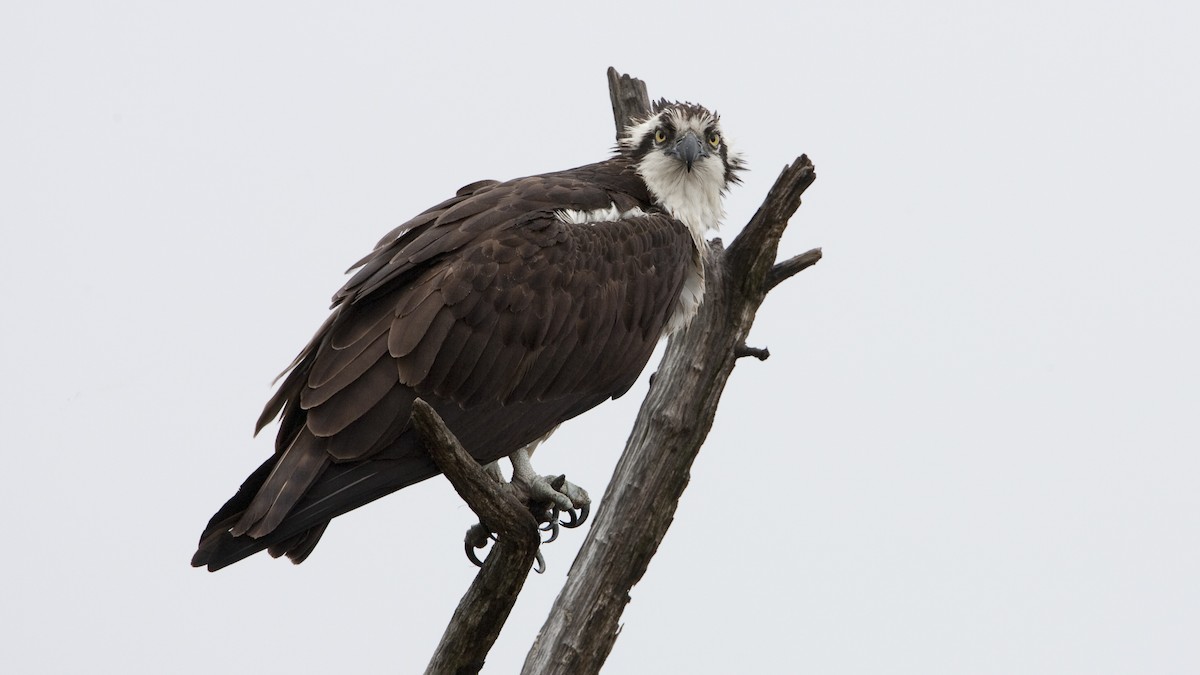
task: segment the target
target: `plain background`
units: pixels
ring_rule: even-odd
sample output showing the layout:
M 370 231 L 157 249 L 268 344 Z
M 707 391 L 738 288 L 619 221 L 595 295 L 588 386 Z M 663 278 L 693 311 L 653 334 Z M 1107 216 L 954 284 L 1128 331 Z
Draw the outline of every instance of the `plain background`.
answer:
M 670 532 L 627 609 L 608 673 L 1194 673 L 1200 671 L 1199 361 L 1197 169 L 1200 65 L 1195 2 L 721 3 L 421 3 L 5 3 L 0 11 L 0 281 L 5 303 L 0 343 L 3 486 L 0 659 L 6 672 L 246 673 L 419 672 L 474 572 L 460 546 L 472 515 L 439 478 L 337 519 L 311 560 L 298 568 L 260 555 L 214 575 L 187 566 L 203 523 L 270 450 L 274 428 L 252 440 L 250 428 L 280 371 L 320 324 L 343 271 L 389 229 L 468 182 L 567 168 L 606 157 L 614 141 L 603 71 L 609 64 L 647 80 L 652 94 L 716 107 L 752 170 L 728 200 L 727 239 L 748 219 L 782 166 L 805 152 L 819 173 L 784 241 L 783 256 L 822 246 L 826 260 L 773 292 L 760 312 L 750 344 L 771 348 L 770 361 L 739 363 Z M 538 455 L 539 464 L 602 494 L 645 389 L 645 380 L 627 396 L 565 426 Z M 571 531 L 546 550 L 550 572 L 531 578 L 485 672 L 516 672 L 584 536 Z

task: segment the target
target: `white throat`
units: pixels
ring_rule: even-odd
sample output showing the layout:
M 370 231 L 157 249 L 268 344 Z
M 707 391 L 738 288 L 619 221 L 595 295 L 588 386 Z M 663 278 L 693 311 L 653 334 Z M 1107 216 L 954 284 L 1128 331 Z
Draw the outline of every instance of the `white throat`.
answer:
M 680 161 L 659 152 L 651 152 L 642 159 L 637 168 L 655 201 L 669 213 L 687 226 L 699 247 L 708 232 L 718 228 L 725 214 L 723 206 L 722 193 L 725 186 L 725 170 L 719 158 L 714 156 L 703 158 L 694 163 L 690 173 Z
M 659 147 L 654 147 L 637 163 L 637 171 L 644 181 L 657 204 L 688 227 L 699 249 L 703 243 L 707 233 L 718 228 L 725 214 L 722 199 L 727 186 L 726 167 L 721 157 L 714 152 L 699 158 L 692 165 L 690 171 L 678 158 L 669 156 Z M 686 115 L 677 110 L 668 110 L 628 128 L 623 143 L 627 148 L 635 148 L 662 127 L 664 119 L 668 119 L 676 134 L 690 132 L 705 142 L 716 119 L 706 111 L 699 114 Z

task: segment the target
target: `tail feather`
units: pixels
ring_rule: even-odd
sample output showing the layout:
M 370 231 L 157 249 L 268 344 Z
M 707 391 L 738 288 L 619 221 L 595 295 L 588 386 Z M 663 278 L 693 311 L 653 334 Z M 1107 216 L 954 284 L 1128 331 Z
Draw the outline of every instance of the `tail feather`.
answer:
M 234 536 L 230 530 L 237 524 L 267 479 L 279 456 L 275 455 L 261 466 L 244 482 L 241 488 L 213 517 L 201 537 L 198 549 L 192 560 L 192 565 L 215 571 L 260 551 L 267 550 L 275 557 L 286 555 L 297 564 L 308 558 L 331 519 L 404 487 L 436 475 L 438 471 L 432 461 L 425 455 L 330 465 L 307 493 L 274 530 L 257 537 L 246 534 Z
M 274 465 L 233 530 L 234 535 L 249 534 L 254 537 L 261 537 L 277 528 L 294 505 L 301 499 L 305 492 L 330 464 L 330 459 L 325 449 L 329 439 L 314 437 L 307 429 L 303 429 L 284 453 L 274 456 Z
M 295 564 L 299 564 L 305 560 L 315 548 L 328 525 L 328 522 L 310 529 L 292 538 L 268 547 L 268 552 L 274 559 L 285 555 Z

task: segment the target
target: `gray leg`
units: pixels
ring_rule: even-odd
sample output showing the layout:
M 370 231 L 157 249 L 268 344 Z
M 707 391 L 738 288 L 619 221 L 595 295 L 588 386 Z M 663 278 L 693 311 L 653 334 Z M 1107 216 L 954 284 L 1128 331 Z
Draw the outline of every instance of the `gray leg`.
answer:
M 537 474 L 530 461 L 528 449 L 523 448 L 508 456 L 513 466 L 513 482 L 527 485 L 532 500 L 552 503 L 559 511 L 571 511 L 590 507 L 591 500 L 586 490 L 572 484 L 560 476 L 542 476 Z M 555 486 L 561 481 L 561 485 Z

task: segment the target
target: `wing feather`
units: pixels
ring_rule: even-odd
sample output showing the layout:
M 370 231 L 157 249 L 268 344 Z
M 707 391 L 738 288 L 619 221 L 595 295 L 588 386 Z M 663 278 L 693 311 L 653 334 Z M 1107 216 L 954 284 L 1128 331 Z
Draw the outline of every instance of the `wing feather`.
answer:
M 334 460 L 340 462 L 359 459 L 367 457 L 382 444 L 390 441 L 389 431 L 399 432 L 393 428 L 392 421 L 404 415 L 404 411 L 411 410 L 412 398 L 401 386 L 397 385 L 391 388 L 371 409 L 340 432 L 330 437 L 327 451 Z
M 386 332 L 388 326 L 395 313 L 395 304 L 382 301 L 355 304 L 355 311 L 340 310 L 338 320 L 328 331 L 328 347 L 337 353 L 359 344 L 359 349 L 373 341 L 380 333 Z M 315 371 L 320 377 L 323 367 L 317 367 Z
M 457 320 L 450 309 L 443 306 L 427 327 L 416 347 L 407 354 L 398 356 L 397 362 L 399 381 L 411 387 L 420 388 L 436 360 L 449 360 L 450 354 L 442 350 L 444 342 Z
M 442 345 L 438 358 L 434 360 L 422 383 L 424 388 L 443 398 L 447 398 L 445 383 L 448 376 L 453 368 L 458 367 L 465 360 L 464 350 L 472 335 L 472 330 L 464 321 L 456 321 L 452 325 Z
M 492 333 L 499 319 L 498 315 L 492 314 L 483 317 L 476 323 L 466 320 L 460 324 L 469 326 L 470 333 L 457 360 L 443 366 L 447 371 L 440 394 L 459 404 L 463 403 L 462 393 L 466 382 L 482 359 L 492 339 Z
M 391 355 L 396 358 L 406 356 L 421 342 L 429 328 L 439 314 L 445 309 L 446 303 L 439 289 L 431 283 L 422 287 L 416 295 L 420 300 L 410 299 L 393 320 L 389 330 L 388 350 Z
M 305 395 L 316 390 L 308 389 L 301 395 L 300 407 L 307 409 L 306 427 L 316 436 L 327 437 L 340 432 L 371 409 L 392 388 L 398 384 L 394 360 L 385 355 L 381 357 L 356 380 L 319 405 L 305 400 Z
M 537 359 L 510 395 L 510 400 L 545 400 L 547 391 L 554 381 L 566 361 L 563 355 L 569 355 L 578 344 L 575 333 L 569 333 L 556 340 L 549 342 L 539 351 Z
M 356 273 L 334 298 L 334 313 L 295 361 L 261 417 L 260 426 L 278 413 L 282 418 L 276 453 L 211 522 L 195 559 L 215 569 L 263 548 L 301 560 L 311 552 L 329 519 L 436 472 L 408 424 L 412 401 L 418 395 L 431 402 L 476 458 L 488 462 L 540 437 L 563 421 L 627 390 L 648 359 L 679 296 L 695 249 L 686 227 L 663 213 L 655 213 L 633 169 L 601 164 L 567 173 L 469 185 L 454 197 L 397 227 L 352 268 Z M 560 209 L 606 209 L 615 203 L 621 211 L 637 206 L 650 215 L 615 222 L 578 225 L 561 222 L 555 215 Z
M 302 404 L 310 408 L 323 403 L 359 378 L 375 363 L 387 354 L 388 336 L 387 331 L 381 331 L 375 339 L 360 350 L 328 350 L 318 355 L 318 360 L 308 378 L 307 388 L 302 392 Z M 317 374 L 317 366 L 326 366 L 321 373 Z

